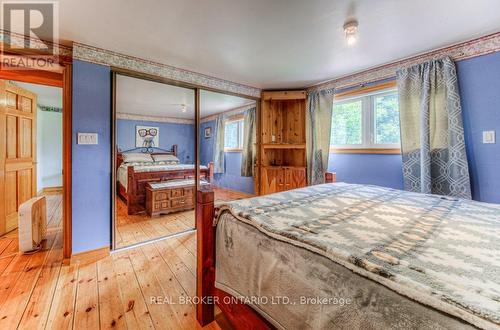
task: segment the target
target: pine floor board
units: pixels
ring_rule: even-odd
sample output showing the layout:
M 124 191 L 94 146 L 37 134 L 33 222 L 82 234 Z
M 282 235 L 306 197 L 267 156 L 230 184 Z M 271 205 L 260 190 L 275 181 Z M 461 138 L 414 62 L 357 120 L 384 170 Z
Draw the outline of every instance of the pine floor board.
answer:
M 100 329 L 126 328 L 125 312 L 119 288 L 118 280 L 113 268 L 113 261 L 111 256 L 97 262 L 98 285 L 99 297 L 100 325 Z
M 99 295 L 97 281 L 97 263 L 92 263 L 79 268 L 77 292 L 76 298 L 74 322 L 73 325 L 74 329 L 99 329 L 100 325 L 99 314 Z
M 49 314 L 46 329 L 71 329 L 73 325 L 75 311 L 76 297 L 78 282 L 78 275 L 79 265 L 72 265 L 66 266 L 65 264 L 61 269 L 58 279 L 54 296 L 50 306 L 45 306 L 50 309 Z
M 195 307 L 188 299 L 196 294 L 196 234 L 191 233 L 129 250 L 117 252 L 97 262 L 82 265 L 76 264 L 64 265 L 62 254 L 62 199 L 60 194 L 47 195 L 47 238 L 40 251 L 33 254 L 21 254 L 18 250 L 17 229 L 0 237 L 0 329 L 187 329 L 202 329 L 196 321 Z M 152 235 L 162 235 L 166 232 L 176 232 L 194 226 L 194 211 L 180 212 L 162 221 L 149 221 L 136 225 L 129 223 L 120 234 L 120 240 L 148 240 Z M 217 200 L 226 200 L 249 197 L 245 194 L 223 190 L 216 192 Z M 203 329 L 222 330 L 215 321 Z M 158 297 L 177 303 L 156 303 Z M 226 321 L 222 320 L 223 329 L 229 329 Z

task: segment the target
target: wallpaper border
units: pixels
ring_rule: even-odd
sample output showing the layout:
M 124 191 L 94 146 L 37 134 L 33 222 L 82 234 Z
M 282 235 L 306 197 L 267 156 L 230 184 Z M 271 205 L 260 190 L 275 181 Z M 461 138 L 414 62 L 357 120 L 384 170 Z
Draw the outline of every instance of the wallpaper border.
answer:
M 261 90 L 257 88 L 206 75 L 160 63 L 139 58 L 75 42 L 73 45 L 73 58 L 78 60 L 125 69 L 179 81 L 193 84 L 222 91 L 260 98 Z
M 495 33 L 437 49 L 378 66 L 341 77 L 307 87 L 307 92 L 332 88 L 342 89 L 371 83 L 387 79 L 394 78 L 398 69 L 422 63 L 423 62 L 448 56 L 457 61 L 484 55 L 500 51 L 500 32 Z
M 33 38 L 12 32 L 0 28 L 0 42 L 13 46 L 24 47 L 24 43 L 29 40 L 31 45 L 36 49 L 43 49 L 47 46 L 45 43 L 36 38 Z M 72 47 L 66 46 L 56 43 L 50 43 L 53 47 L 54 55 L 63 57 L 68 58 L 72 58 Z
M 235 108 L 229 110 L 204 117 L 201 118 L 200 123 L 203 123 L 214 120 L 221 114 L 223 114 L 227 117 L 239 115 L 243 113 L 245 111 L 249 109 L 254 108 L 257 106 L 255 102 L 250 104 L 249 104 Z

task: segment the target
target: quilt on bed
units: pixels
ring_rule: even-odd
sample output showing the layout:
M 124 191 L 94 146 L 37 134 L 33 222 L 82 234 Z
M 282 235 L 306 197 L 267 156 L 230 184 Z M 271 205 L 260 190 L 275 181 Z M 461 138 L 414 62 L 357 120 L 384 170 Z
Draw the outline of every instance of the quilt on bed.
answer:
M 117 173 L 117 179 L 127 190 L 128 186 L 128 175 L 127 171 L 129 166 L 133 166 L 135 172 L 139 173 L 148 172 L 164 171 L 181 170 L 194 170 L 194 164 L 166 164 L 152 163 L 148 164 L 140 163 L 124 163 L 119 166 Z M 200 169 L 205 170 L 209 167 L 200 164 Z
M 500 325 L 500 206 L 496 205 L 439 196 L 413 193 L 373 186 L 337 183 L 321 185 L 260 197 L 231 202 L 220 206 L 219 214 L 229 211 L 238 219 L 258 229 L 269 236 L 307 249 L 327 257 L 359 274 L 376 281 L 410 298 L 460 318 L 482 328 L 492 328 Z

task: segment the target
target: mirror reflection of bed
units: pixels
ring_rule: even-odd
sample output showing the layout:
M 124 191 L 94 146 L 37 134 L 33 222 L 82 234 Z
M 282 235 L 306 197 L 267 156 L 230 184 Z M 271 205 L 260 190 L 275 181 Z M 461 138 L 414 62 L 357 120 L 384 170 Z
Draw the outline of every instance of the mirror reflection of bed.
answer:
M 114 247 L 120 248 L 164 237 L 194 229 L 195 185 L 195 125 L 194 90 L 117 74 L 116 79 L 116 94 L 115 107 L 116 115 L 115 136 L 116 148 L 115 153 L 116 179 Z M 206 163 L 201 168 L 201 179 L 208 184 L 212 176 L 210 164 Z
M 227 201 L 250 197 L 255 194 L 255 187 L 253 175 L 255 160 L 255 136 L 256 101 L 240 97 L 202 90 L 200 97 L 200 128 L 199 136 L 200 164 L 214 163 L 213 178 L 211 182 L 211 186 L 215 193 L 215 201 Z

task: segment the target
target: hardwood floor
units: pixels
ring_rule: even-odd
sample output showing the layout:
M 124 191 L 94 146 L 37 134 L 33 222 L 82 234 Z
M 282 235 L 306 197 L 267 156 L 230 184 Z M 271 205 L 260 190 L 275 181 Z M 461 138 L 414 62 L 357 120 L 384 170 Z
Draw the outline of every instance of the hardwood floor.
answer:
M 12 232 L 0 237 L 0 329 L 107 329 L 111 328 L 124 329 L 200 329 L 195 317 L 195 305 L 188 299 L 195 296 L 196 252 L 196 235 L 192 233 L 113 254 L 97 262 L 83 265 L 75 264 L 63 266 L 61 219 L 62 212 L 61 195 L 47 195 L 48 223 L 47 238 L 41 251 L 33 254 L 18 254 L 17 232 Z M 218 190 L 218 200 L 241 198 L 249 196 L 229 191 Z M 228 329 L 228 322 L 219 316 L 217 321 L 208 325 L 203 329 Z M 147 239 L 147 232 L 137 230 L 137 239 Z
M 146 214 L 128 215 L 126 205 L 122 199 L 116 196 L 116 229 L 115 234 L 116 248 L 120 248 L 146 241 L 167 236 L 194 228 L 195 224 L 194 214 L 194 210 L 180 212 L 154 217 L 150 217 Z M 216 201 L 228 201 L 238 199 L 252 197 L 249 194 L 237 191 L 219 188 L 214 188 Z

